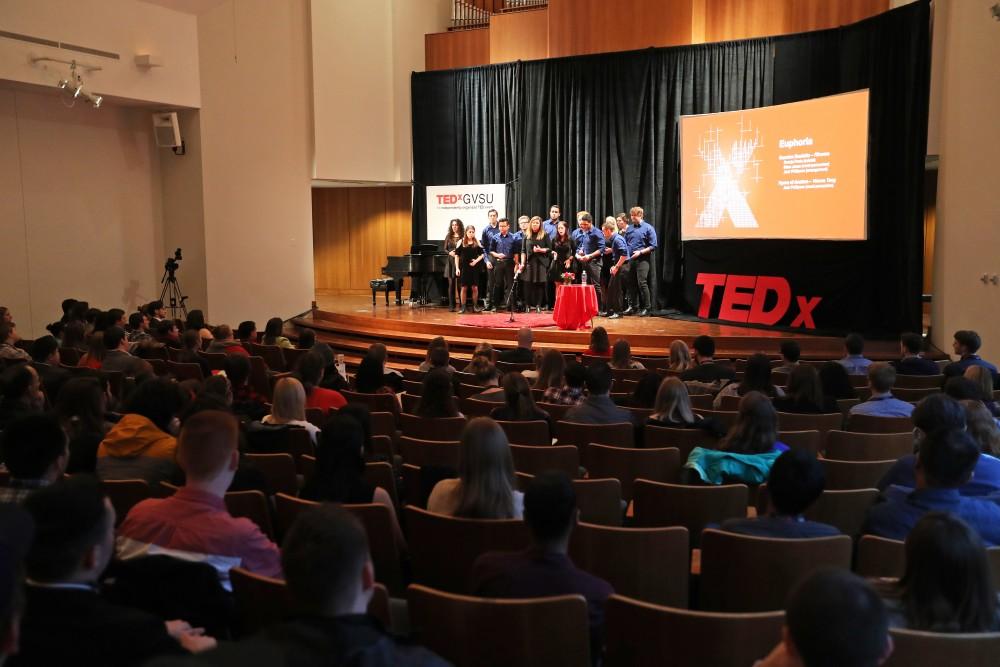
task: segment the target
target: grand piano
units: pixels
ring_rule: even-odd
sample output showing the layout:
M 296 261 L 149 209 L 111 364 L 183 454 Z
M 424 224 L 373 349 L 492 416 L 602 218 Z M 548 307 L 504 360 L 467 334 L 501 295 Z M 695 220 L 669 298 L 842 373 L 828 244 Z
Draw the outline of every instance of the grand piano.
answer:
M 432 292 L 439 291 L 434 289 L 435 278 L 443 279 L 449 256 L 441 250 L 439 245 L 432 243 L 425 243 L 411 246 L 410 253 L 402 256 L 387 256 L 387 265 L 381 268 L 382 275 L 394 278 L 397 306 L 402 304 L 401 294 L 403 278 L 407 276 L 411 277 L 411 300 L 416 301 L 423 305 L 432 298 Z

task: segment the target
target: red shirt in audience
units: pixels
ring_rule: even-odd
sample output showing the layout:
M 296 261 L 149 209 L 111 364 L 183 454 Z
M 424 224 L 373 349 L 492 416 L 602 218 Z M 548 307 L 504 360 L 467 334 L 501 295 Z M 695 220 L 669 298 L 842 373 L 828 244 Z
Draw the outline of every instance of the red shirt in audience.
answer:
M 332 409 L 339 409 L 348 403 L 341 393 L 337 391 L 320 387 L 314 387 L 309 393 L 307 397 L 306 404 L 306 408 L 319 408 L 325 411 Z

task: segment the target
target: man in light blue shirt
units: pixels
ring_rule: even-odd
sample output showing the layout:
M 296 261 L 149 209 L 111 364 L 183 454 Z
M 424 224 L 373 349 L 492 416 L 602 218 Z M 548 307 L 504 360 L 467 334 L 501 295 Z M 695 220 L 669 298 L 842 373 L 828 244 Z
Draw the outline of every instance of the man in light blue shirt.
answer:
M 630 260 L 633 285 L 630 286 L 630 300 L 633 305 L 639 304 L 639 315 L 643 317 L 648 316 L 651 305 L 651 294 L 648 282 L 652 264 L 652 253 L 657 249 L 657 238 L 654 228 L 644 220 L 644 212 L 641 207 L 635 206 L 630 211 L 631 224 L 626 237 L 630 253 Z M 632 309 L 631 305 L 626 314 Z
M 561 210 L 559 204 L 552 204 L 549 211 L 550 217 L 542 222 L 543 228 L 550 238 L 554 238 L 556 234 L 556 228 L 561 216 Z
M 846 368 L 849 375 L 865 375 L 872 361 L 863 356 L 864 345 L 865 341 L 861 335 L 856 333 L 851 333 L 845 339 L 845 346 L 846 356 L 837 361 Z
M 914 407 L 912 404 L 893 397 L 891 390 L 896 380 L 896 371 L 890 364 L 883 362 L 877 362 L 870 365 L 868 369 L 868 379 L 871 390 L 871 398 L 867 401 L 853 406 L 850 410 L 849 415 L 864 415 L 886 417 L 910 417 Z
M 484 251 L 485 265 L 487 273 L 487 284 L 484 301 L 485 310 L 490 310 L 492 302 L 495 285 L 495 274 L 493 270 L 493 265 L 492 258 L 489 253 L 492 249 L 492 242 L 499 233 L 498 224 L 498 213 L 496 209 L 489 209 L 488 214 L 489 223 L 483 230 L 481 240 L 481 245 Z

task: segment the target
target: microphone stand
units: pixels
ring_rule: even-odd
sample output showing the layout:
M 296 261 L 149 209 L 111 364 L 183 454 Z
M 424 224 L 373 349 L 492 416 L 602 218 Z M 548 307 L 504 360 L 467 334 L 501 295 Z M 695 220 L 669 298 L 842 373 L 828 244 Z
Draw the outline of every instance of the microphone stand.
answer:
M 513 304 L 512 299 L 514 290 L 516 287 L 518 278 L 524 265 L 522 263 L 516 270 L 513 277 L 512 284 L 508 292 L 506 302 L 506 306 L 509 311 L 509 318 L 508 322 L 515 322 Z

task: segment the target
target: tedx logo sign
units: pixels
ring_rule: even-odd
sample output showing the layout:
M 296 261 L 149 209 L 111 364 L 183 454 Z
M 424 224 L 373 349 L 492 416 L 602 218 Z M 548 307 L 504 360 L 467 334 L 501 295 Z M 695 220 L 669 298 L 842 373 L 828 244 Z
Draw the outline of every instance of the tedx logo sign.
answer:
M 474 205 L 493 205 L 494 197 L 492 193 L 453 193 L 451 194 L 437 194 L 436 197 L 438 205 L 449 205 L 462 204 L 471 206 Z
M 794 295 L 787 279 L 775 276 L 757 276 L 710 273 L 698 273 L 695 283 L 703 287 L 698 313 L 700 318 L 708 318 L 712 309 L 713 299 L 717 289 L 722 288 L 722 299 L 716 318 L 721 320 L 770 326 L 778 323 L 790 312 L 797 313 L 789 326 L 816 329 L 813 313 L 823 297 L 810 297 L 802 295 Z

